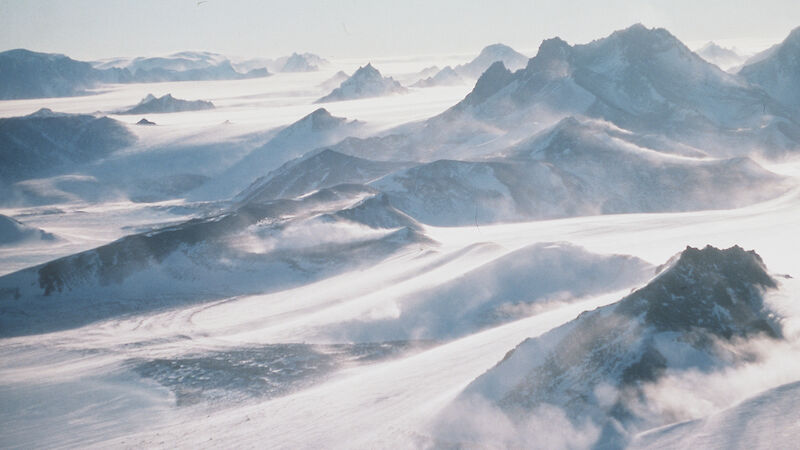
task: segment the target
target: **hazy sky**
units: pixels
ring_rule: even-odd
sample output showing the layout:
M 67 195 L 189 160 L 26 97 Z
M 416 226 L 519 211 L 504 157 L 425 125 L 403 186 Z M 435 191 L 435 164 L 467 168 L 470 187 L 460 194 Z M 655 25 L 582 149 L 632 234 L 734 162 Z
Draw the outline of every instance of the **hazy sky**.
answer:
M 693 48 L 711 40 L 755 50 L 781 40 L 794 28 L 800 25 L 800 0 L 607 0 L 589 1 L 567 0 L 404 0 L 288 0 L 0 0 L 0 50 L 22 47 L 39 51 L 63 53 L 79 59 L 160 54 L 183 50 L 208 50 L 233 55 L 275 57 L 297 51 L 308 51 L 327 56 L 390 56 L 423 54 L 474 53 L 489 43 L 502 42 L 532 54 L 544 38 L 559 36 L 571 43 L 586 42 L 637 22 L 653 27 L 665 27 Z

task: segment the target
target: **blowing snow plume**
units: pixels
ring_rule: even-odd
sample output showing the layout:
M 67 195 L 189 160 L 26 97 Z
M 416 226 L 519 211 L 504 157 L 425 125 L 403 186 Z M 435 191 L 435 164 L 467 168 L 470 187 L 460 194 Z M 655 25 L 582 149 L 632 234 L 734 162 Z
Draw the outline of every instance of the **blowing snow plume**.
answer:
M 469 445 L 481 442 L 504 446 L 529 442 L 546 444 L 549 438 L 561 437 L 564 430 L 552 429 L 540 436 L 530 434 L 531 430 L 547 430 L 541 423 L 542 415 L 568 418 L 568 426 L 590 434 L 595 445 L 615 447 L 623 445 L 634 433 L 673 422 L 676 418 L 652 405 L 643 408 L 642 399 L 647 397 L 648 388 L 667 376 L 695 370 L 712 373 L 747 363 L 752 354 L 742 351 L 751 339 L 767 339 L 779 344 L 783 339 L 783 330 L 776 312 L 764 303 L 764 294 L 778 288 L 777 280 L 771 277 L 757 254 L 735 247 L 723 250 L 707 246 L 703 249 L 688 248 L 672 259 L 650 283 L 614 304 L 581 314 L 577 319 L 540 337 L 524 341 L 492 369 L 471 384 L 442 418 L 442 441 Z M 494 435 L 484 427 L 474 425 L 489 413 L 506 425 L 506 433 Z M 462 412 L 472 406 L 476 408 L 475 414 Z

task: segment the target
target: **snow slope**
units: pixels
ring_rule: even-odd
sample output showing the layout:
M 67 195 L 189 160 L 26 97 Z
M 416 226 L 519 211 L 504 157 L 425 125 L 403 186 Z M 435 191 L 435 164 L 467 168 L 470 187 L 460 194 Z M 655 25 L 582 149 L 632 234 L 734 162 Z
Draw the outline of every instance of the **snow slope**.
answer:
M 364 124 L 358 121 L 334 116 L 324 108 L 319 108 L 282 129 L 265 144 L 254 149 L 191 195 L 197 199 L 209 199 L 230 198 L 261 178 L 285 164 L 314 149 L 335 143 L 348 136 L 359 134 Z
M 737 207 L 775 197 L 788 188 L 780 177 L 765 170 L 749 159 L 708 160 L 677 156 L 641 147 L 608 125 L 580 121 L 569 118 L 542 134 L 511 148 L 505 156 L 488 160 L 470 161 L 441 160 L 393 173 L 370 185 L 385 193 L 396 207 L 420 221 L 433 225 L 455 225 L 480 224 L 596 214 L 712 209 Z
M 6 246 L 22 244 L 30 242 L 45 241 L 54 241 L 58 238 L 54 235 L 39 229 L 28 226 L 10 217 L 4 215 L 0 215 L 0 245 Z
M 702 419 L 684 422 L 649 431 L 636 436 L 631 443 L 630 448 L 646 448 L 650 449 L 669 448 L 717 448 L 721 449 L 784 448 L 794 447 L 799 425 L 795 413 L 796 406 L 800 392 L 800 382 L 793 382 L 766 391 L 735 406 Z
M 616 446 L 626 441 L 632 432 L 668 423 L 672 417 L 665 413 L 659 414 L 658 405 L 648 404 L 644 393 L 649 383 L 657 383 L 665 374 L 695 369 L 713 371 L 747 361 L 735 348 L 741 341 L 761 336 L 779 340 L 783 333 L 774 312 L 764 305 L 763 294 L 766 289 L 777 289 L 777 282 L 767 274 L 760 256 L 737 247 L 721 250 L 709 246 L 701 250 L 688 248 L 670 262 L 654 280 L 615 304 L 582 314 L 574 321 L 535 339 L 525 341 L 510 353 L 494 368 L 479 378 L 465 390 L 461 397 L 469 403 L 471 395 L 486 399 L 507 413 L 517 415 L 544 405 L 559 406 L 575 425 L 589 419 L 601 430 L 598 444 Z
M 800 107 L 800 94 L 796 88 L 800 82 L 800 27 L 794 29 L 784 41 L 771 50 L 769 54 L 754 62 L 747 62 L 738 73 L 752 83 L 762 88 L 780 102 L 796 110 Z

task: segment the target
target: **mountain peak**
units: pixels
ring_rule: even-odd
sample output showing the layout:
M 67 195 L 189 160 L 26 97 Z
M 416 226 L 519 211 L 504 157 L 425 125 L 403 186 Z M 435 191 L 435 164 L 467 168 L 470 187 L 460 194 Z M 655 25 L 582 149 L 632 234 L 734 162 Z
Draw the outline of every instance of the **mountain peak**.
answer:
M 481 75 L 471 93 L 465 99 L 466 104 L 477 104 L 483 101 L 507 85 L 513 76 L 512 72 L 506 68 L 502 61 L 496 61 Z
M 659 51 L 673 46 L 686 47 L 683 43 L 668 31 L 663 28 L 647 28 L 639 22 L 625 29 L 616 31 L 610 35 L 608 39 L 623 44 L 625 48 L 638 50 L 646 53 Z
M 488 46 L 482 49 L 478 56 L 469 62 L 455 67 L 454 70 L 460 76 L 471 78 L 479 78 L 494 62 L 501 61 L 509 70 L 514 71 L 525 67 L 529 58 L 524 55 L 519 53 L 512 48 L 504 44 L 496 43 Z
M 537 59 L 564 59 L 568 53 L 571 47 L 568 43 L 559 37 L 552 38 L 543 40 L 540 46 L 536 56 Z
M 368 64 L 359 68 L 354 74 L 353 76 L 355 76 L 361 74 L 376 74 L 380 76 L 380 72 L 370 63 L 372 62 L 368 62 Z
M 298 131 L 310 131 L 315 132 L 333 129 L 346 122 L 347 118 L 334 116 L 324 108 L 318 108 L 311 113 L 303 117 L 290 125 L 279 134 L 283 136 Z
M 517 52 L 510 47 L 504 44 L 500 43 L 496 43 L 487 46 L 482 49 L 479 55 L 488 56 L 486 55 L 495 56 L 505 54 L 514 54 Z
M 59 113 L 55 113 L 54 111 L 49 108 L 47 108 L 43 107 L 33 113 L 32 113 L 27 117 L 53 117 L 59 115 Z
M 761 294 L 765 289 L 777 287 L 777 283 L 768 273 L 760 256 L 753 251 L 746 251 L 739 246 L 723 249 L 707 246 L 702 249 L 688 247 L 669 261 L 661 270 L 660 274 L 646 286 L 620 302 L 617 312 L 635 316 L 643 315 L 646 322 L 666 331 L 689 331 L 693 329 L 702 329 L 721 337 L 744 336 L 761 332 L 774 336 L 779 335 L 779 327 L 771 322 L 765 313 Z
M 401 85 L 391 77 L 383 77 L 379 71 L 370 63 L 366 65 L 358 68 L 352 76 L 344 81 L 328 95 L 317 100 L 316 103 L 320 103 L 370 97 L 374 97 L 397 93 L 406 93 L 408 90 Z

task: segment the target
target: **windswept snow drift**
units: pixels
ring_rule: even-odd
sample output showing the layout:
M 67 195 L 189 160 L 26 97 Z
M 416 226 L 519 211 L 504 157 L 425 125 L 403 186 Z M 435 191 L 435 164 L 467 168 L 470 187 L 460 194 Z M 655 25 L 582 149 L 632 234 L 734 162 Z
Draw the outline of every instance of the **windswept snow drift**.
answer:
M 481 420 L 480 409 L 473 415 L 463 414 L 462 409 L 470 404 L 491 410 L 521 427 L 519 436 L 511 433 L 494 444 L 507 445 L 524 442 L 526 415 L 542 407 L 557 407 L 575 428 L 590 423 L 596 425 L 598 445 L 620 446 L 636 431 L 670 423 L 669 411 L 662 412 L 646 395 L 647 385 L 656 383 L 667 374 L 691 370 L 718 371 L 730 366 L 747 362 L 749 358 L 735 347 L 744 341 L 759 337 L 780 340 L 783 335 L 779 320 L 763 299 L 764 292 L 778 288 L 777 281 L 770 276 L 759 256 L 736 247 L 720 250 L 709 246 L 703 249 L 688 248 L 672 259 L 650 283 L 614 304 L 580 315 L 577 319 L 536 339 L 526 340 L 510 353 L 495 367 L 469 386 L 454 405 L 453 423 L 445 412 L 446 431 L 465 434 L 460 437 L 444 435 L 444 440 L 464 439 L 463 444 L 501 437 L 473 435 L 469 425 L 456 422 Z

